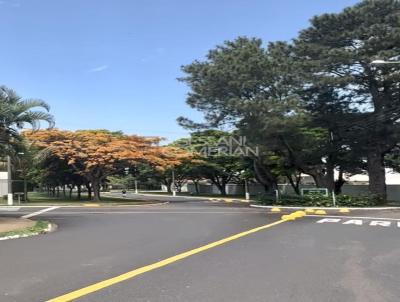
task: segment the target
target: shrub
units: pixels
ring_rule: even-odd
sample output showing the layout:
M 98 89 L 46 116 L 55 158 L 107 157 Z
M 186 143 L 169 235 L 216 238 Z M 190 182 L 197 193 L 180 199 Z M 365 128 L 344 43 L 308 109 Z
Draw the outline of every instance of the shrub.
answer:
M 319 207 L 332 207 L 333 205 L 332 196 L 325 196 L 318 194 L 313 195 L 302 196 L 296 195 L 281 195 L 279 200 L 277 202 L 274 196 L 270 195 L 264 195 L 259 197 L 258 199 L 261 203 L 269 205 L 286 206 L 296 206 Z M 378 199 L 373 196 L 359 196 L 341 195 L 336 196 L 337 206 L 342 207 L 366 207 L 375 206 L 381 203 Z
M 373 196 L 354 196 L 344 195 L 340 195 L 338 196 L 337 197 L 337 202 L 339 206 L 365 207 L 374 206 L 375 206 L 379 204 L 379 200 Z

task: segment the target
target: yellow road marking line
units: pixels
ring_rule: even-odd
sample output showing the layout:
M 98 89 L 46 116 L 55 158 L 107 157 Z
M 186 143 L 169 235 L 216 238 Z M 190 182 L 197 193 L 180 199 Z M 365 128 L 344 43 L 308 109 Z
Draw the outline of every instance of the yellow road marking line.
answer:
M 225 238 L 208 244 L 192 250 L 187 251 L 152 264 L 139 268 L 133 270 L 109 279 L 104 280 L 60 296 L 47 301 L 48 302 L 65 302 L 70 301 L 100 290 L 135 277 L 142 274 L 168 265 L 175 262 L 210 249 L 240 238 L 274 226 L 285 222 L 285 220 L 278 220 L 278 221 L 262 226 L 251 229 Z

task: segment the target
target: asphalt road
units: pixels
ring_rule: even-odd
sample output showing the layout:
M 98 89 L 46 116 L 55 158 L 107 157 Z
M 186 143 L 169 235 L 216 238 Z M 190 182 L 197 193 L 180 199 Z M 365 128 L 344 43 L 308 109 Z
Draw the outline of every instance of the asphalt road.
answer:
M 199 301 L 308 301 L 349 301 L 364 302 L 399 301 L 400 293 L 400 215 L 395 212 L 350 212 L 347 217 L 306 217 L 269 227 L 189 256 L 96 291 L 90 291 L 75 301 L 115 302 L 170 301 L 176 302 Z M 56 232 L 29 238 L 10 240 L 0 242 L 0 301 L 32 302 L 49 300 L 98 282 L 109 279 L 184 252 L 189 251 L 235 234 L 280 220 L 281 213 L 273 214 L 264 209 L 255 209 L 232 204 L 212 204 L 197 200 L 155 206 L 78 208 L 59 208 L 33 217 L 51 221 L 60 226 Z M 0 209 L 0 215 L 16 217 L 40 210 L 39 208 L 21 208 L 17 211 L 7 211 Z

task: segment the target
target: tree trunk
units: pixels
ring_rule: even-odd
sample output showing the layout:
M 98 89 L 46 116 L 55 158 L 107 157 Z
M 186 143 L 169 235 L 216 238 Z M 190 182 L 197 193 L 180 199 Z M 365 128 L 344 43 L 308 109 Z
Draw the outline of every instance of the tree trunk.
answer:
M 199 189 L 199 185 L 198 181 L 193 181 L 195 188 L 196 195 L 200 195 Z
M 323 174 L 318 174 L 320 173 L 313 175 L 312 176 L 316 184 L 316 187 L 321 188 L 327 188 L 330 193 L 332 192 L 334 185 L 334 180 L 331 175 Z
M 92 187 L 90 183 L 88 183 L 90 182 L 86 183 L 86 187 L 88 191 L 88 199 L 91 200 L 92 198 Z
M 339 176 L 337 181 L 335 181 L 335 194 L 338 195 L 342 193 L 342 187 L 345 183 L 346 182 L 343 177 L 343 171 L 341 168 L 339 171 Z
M 300 188 L 301 174 L 298 175 L 294 174 L 294 178 L 295 178 L 293 181 L 292 175 L 289 174 L 286 176 L 289 181 L 290 184 L 297 195 L 300 195 Z
M 387 195 L 386 188 L 385 175 L 384 160 L 384 156 L 380 150 L 379 146 L 369 146 L 367 153 L 367 160 L 369 180 L 369 192 L 375 197 L 382 201 L 382 202 L 386 201 Z
M 221 183 L 214 182 L 214 183 L 217 187 L 220 192 L 220 193 L 222 196 L 226 196 L 227 195 L 226 190 L 226 188 L 225 183 L 219 184 Z
M 255 174 L 255 177 L 258 182 L 264 186 L 266 193 L 270 193 L 277 189 L 277 180 L 275 176 L 269 171 L 263 167 L 261 163 L 257 162 L 257 160 L 253 160 L 253 166 Z
M 172 184 L 172 180 L 170 180 L 166 178 L 167 179 L 163 179 L 162 181 L 165 186 L 166 186 L 167 190 L 168 193 L 172 194 L 172 187 L 171 189 Z
M 66 187 L 64 184 L 62 188 L 63 194 L 64 199 L 66 196 Z
M 28 194 L 28 190 L 26 178 L 24 178 L 24 202 L 28 202 L 29 201 Z
M 226 196 L 227 194 L 226 190 L 226 186 L 224 185 L 223 185 L 219 187 L 220 192 L 222 196 Z
M 182 192 L 182 188 L 185 183 L 185 180 L 177 180 L 179 181 L 175 181 L 175 188 L 178 193 L 181 193 Z
M 80 200 L 81 198 L 81 185 L 77 185 L 77 199 Z
M 69 187 L 69 199 L 72 199 L 72 193 L 73 187 L 71 184 Z
M 100 181 L 97 179 L 92 179 L 91 184 L 92 184 L 93 194 L 93 201 L 95 201 L 97 202 L 101 200 L 100 195 Z
M 331 165 L 327 164 L 326 171 L 325 173 L 320 171 L 312 171 L 314 172 L 306 173 L 312 176 L 316 185 L 316 187 L 321 188 L 327 188 L 330 194 L 334 190 L 335 186 L 334 175 L 334 169 L 333 165 Z

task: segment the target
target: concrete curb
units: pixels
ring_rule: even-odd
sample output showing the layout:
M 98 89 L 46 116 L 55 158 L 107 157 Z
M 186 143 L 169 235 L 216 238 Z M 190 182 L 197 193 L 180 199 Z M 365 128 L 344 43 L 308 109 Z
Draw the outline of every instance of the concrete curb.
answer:
M 173 198 L 192 199 L 207 200 L 212 201 L 216 201 L 233 202 L 238 202 L 247 203 L 251 202 L 250 200 L 230 198 L 223 198 L 211 197 L 191 196 L 177 196 L 158 194 L 146 194 L 140 193 L 136 195 L 138 195 L 142 196 L 161 197 Z
M 286 209 L 293 210 L 308 209 L 312 209 L 333 210 L 339 210 L 343 208 L 345 208 L 351 210 L 400 210 L 400 207 L 344 207 L 346 206 L 340 207 L 312 207 L 308 206 L 304 207 L 294 206 L 277 206 L 279 205 L 271 206 L 251 204 L 250 203 L 250 207 L 257 208 L 264 208 L 268 209 L 275 208 Z
M 59 208 L 66 208 L 95 207 L 130 207 L 135 206 L 133 207 L 146 206 L 152 206 L 168 204 L 170 202 L 165 202 L 150 203 L 142 204 L 131 204 L 133 205 L 125 204 L 120 204 L 122 205 L 114 204 L 98 204 L 94 205 L 95 203 L 91 205 L 86 204 L 76 205 L 59 205 L 55 204 L 39 205 L 31 205 L 11 206 L 0 206 L 0 211 L 7 211 L 18 210 L 21 208 L 42 208 L 47 207 L 56 206 Z
M 34 232 L 26 234 L 16 235 L 0 237 L 0 241 L 8 240 L 12 239 L 25 238 L 39 235 L 53 232 L 58 228 L 56 224 L 50 223 L 48 223 L 48 227 L 44 230 L 40 232 Z
M 156 202 L 152 203 L 134 204 L 109 204 L 111 205 L 105 204 L 95 204 L 97 203 L 90 204 L 90 203 L 78 206 L 59 206 L 62 207 L 68 208 L 75 207 L 116 207 L 137 207 L 152 206 L 156 206 L 168 204 L 171 202 L 167 201 L 165 202 Z

